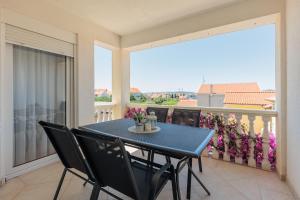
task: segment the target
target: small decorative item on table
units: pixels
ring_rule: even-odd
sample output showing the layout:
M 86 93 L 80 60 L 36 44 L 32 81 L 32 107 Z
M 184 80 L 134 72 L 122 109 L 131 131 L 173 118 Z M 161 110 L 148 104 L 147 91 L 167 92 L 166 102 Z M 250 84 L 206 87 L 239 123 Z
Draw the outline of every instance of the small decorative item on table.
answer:
M 159 132 L 160 130 L 160 128 L 156 126 L 157 118 L 154 112 L 150 113 L 150 115 L 146 115 L 146 112 L 141 109 L 134 109 L 134 112 L 132 112 L 132 118 L 133 118 L 135 122 L 135 126 L 130 127 L 129 126 L 128 131 L 135 133 L 152 133 Z
M 145 124 L 146 120 L 145 116 L 145 112 L 140 109 L 139 109 L 133 114 L 133 118 L 135 122 L 135 127 L 137 132 L 143 132 L 145 128 Z
M 155 115 L 155 111 L 154 113 L 153 111 L 149 113 L 151 114 L 147 117 L 151 124 L 151 129 L 154 130 L 157 128 L 157 116 Z

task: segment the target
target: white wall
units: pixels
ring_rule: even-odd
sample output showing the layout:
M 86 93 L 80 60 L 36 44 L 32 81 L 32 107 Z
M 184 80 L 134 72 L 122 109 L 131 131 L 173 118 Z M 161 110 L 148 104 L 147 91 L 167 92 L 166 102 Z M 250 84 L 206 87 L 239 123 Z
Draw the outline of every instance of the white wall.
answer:
M 300 136 L 299 118 L 300 110 L 300 89 L 299 91 L 300 83 L 300 0 L 287 0 L 286 9 L 286 25 L 287 27 L 286 31 L 287 43 L 287 179 L 290 185 L 293 189 L 299 198 L 300 196 L 300 152 L 299 148 Z
M 27 17 L 30 17 L 39 21 L 43 24 L 49 24 L 59 29 L 71 32 L 77 34 L 77 58 L 76 62 L 78 65 L 78 89 L 77 93 L 78 97 L 77 101 L 78 115 L 78 124 L 81 125 L 94 122 L 94 73 L 93 57 L 94 51 L 94 41 L 97 40 L 115 47 L 119 48 L 120 40 L 120 36 L 109 31 L 97 25 L 68 13 L 61 9 L 45 3 L 45 2 L 37 0 L 0 0 L 0 5 L 1 7 L 21 14 Z M 16 21 L 21 21 L 21 19 L 16 19 Z

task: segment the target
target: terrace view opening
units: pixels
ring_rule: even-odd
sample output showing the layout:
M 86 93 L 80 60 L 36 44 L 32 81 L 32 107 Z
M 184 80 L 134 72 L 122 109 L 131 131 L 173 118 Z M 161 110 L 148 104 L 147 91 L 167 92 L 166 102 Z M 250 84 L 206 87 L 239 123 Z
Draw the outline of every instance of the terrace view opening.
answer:
M 206 107 L 239 108 L 244 109 L 271 110 L 275 110 L 275 25 L 271 24 L 250 29 L 218 35 L 210 37 L 142 50 L 131 53 L 131 90 L 130 101 L 133 103 L 144 104 L 173 105 L 187 107 L 193 107 L 197 106 Z

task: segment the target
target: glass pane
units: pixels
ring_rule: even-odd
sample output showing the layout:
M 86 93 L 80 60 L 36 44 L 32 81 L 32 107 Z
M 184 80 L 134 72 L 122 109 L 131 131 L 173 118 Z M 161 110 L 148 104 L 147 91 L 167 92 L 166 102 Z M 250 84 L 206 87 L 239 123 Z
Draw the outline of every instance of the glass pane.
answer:
M 20 165 L 55 153 L 54 149 L 48 140 L 46 135 L 40 126 L 37 122 L 41 120 L 52 122 L 65 125 L 66 123 L 66 58 L 67 57 L 33 49 L 19 46 L 14 46 L 13 51 L 13 67 L 14 73 L 13 77 L 14 89 L 14 166 Z

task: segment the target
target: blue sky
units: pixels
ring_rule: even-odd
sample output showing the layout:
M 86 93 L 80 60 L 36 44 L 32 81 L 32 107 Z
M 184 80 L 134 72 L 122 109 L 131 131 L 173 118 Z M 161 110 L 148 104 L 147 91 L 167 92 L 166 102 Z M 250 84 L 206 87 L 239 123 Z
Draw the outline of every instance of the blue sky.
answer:
M 112 51 L 95 45 L 94 53 L 95 77 L 95 83 L 94 81 L 95 88 L 106 88 L 110 90 L 112 89 Z
M 208 83 L 258 82 L 262 89 L 275 89 L 275 25 L 267 25 L 251 29 L 229 33 L 206 38 L 178 43 L 171 45 L 163 46 L 131 53 L 131 87 L 135 87 L 140 88 L 142 92 L 159 91 L 172 91 L 177 90 L 196 91 L 203 82 Z M 111 55 L 107 56 L 104 51 L 96 49 L 95 55 L 96 77 L 102 77 L 102 81 L 96 78 L 95 87 L 105 87 L 110 88 L 106 82 L 108 78 L 111 83 Z M 103 77 L 99 75 L 106 73 L 110 70 L 110 74 Z M 110 66 L 104 67 L 109 64 L 110 60 Z M 103 55 L 100 55 L 101 51 Z

